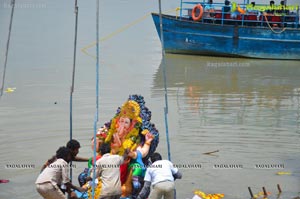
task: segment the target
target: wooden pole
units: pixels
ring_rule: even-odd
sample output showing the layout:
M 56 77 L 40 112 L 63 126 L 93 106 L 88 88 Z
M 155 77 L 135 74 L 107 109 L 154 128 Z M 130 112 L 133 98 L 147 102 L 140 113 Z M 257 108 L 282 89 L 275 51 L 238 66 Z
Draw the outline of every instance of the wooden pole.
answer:
M 252 199 L 254 197 L 253 194 L 252 189 L 251 191 L 251 187 L 248 187 L 249 192 Z
M 265 188 L 266 187 L 262 187 L 264 195 L 264 197 L 267 197 L 267 192 Z
M 279 184 L 277 184 L 277 187 L 280 194 L 282 192 L 281 188 Z

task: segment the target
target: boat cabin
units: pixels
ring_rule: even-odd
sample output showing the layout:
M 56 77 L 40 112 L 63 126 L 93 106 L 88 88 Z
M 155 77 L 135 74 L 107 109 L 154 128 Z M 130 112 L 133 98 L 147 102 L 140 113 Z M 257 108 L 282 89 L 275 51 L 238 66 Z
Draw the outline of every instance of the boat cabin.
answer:
M 273 0 L 270 1 L 270 4 L 258 4 L 254 2 L 248 3 L 250 2 L 238 3 L 233 1 L 225 0 L 224 3 L 215 3 L 211 0 L 201 2 L 197 1 L 181 1 L 181 5 L 180 18 L 185 20 L 189 20 L 198 21 L 204 23 L 224 24 L 244 26 L 268 26 L 273 28 L 282 27 L 299 28 L 299 5 L 286 5 L 284 0 L 282 0 L 279 5 L 275 5 Z

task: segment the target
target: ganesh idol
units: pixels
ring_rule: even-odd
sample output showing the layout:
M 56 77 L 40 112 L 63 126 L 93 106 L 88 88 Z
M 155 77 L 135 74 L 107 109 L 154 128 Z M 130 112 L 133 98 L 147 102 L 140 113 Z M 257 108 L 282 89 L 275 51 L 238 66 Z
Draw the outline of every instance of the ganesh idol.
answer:
M 159 141 L 159 134 L 153 123 L 151 123 L 151 113 L 145 105 L 145 102 L 143 97 L 139 95 L 131 95 L 128 99 L 122 106 L 118 108 L 115 116 L 111 120 L 98 130 L 96 138 L 96 144 L 97 142 L 96 150 L 104 142 L 111 144 L 111 153 L 115 154 L 124 155 L 125 150 L 129 151 L 128 158 L 120 168 L 120 172 L 122 188 L 122 198 L 136 198 L 143 185 L 143 180 L 146 168 L 150 164 L 148 158 L 155 150 Z M 98 184 L 95 193 L 100 194 L 101 188 L 101 180 L 98 178 Z M 92 198 L 90 194 L 92 194 L 89 191 L 89 198 Z

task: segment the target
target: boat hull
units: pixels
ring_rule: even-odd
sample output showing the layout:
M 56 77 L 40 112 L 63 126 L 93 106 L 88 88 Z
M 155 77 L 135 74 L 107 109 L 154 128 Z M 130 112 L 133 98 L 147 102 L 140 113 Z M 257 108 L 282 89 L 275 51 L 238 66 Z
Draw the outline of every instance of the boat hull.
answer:
M 283 32 L 281 28 L 275 29 L 271 29 L 268 27 L 229 25 L 197 22 L 186 19 L 181 19 L 168 15 L 162 15 L 162 19 L 164 43 L 164 48 L 167 54 L 168 53 L 202 55 L 217 56 L 242 57 L 254 58 L 273 59 L 300 60 L 300 28 L 286 28 Z M 152 13 L 153 20 L 159 36 L 160 36 L 160 31 L 159 14 Z

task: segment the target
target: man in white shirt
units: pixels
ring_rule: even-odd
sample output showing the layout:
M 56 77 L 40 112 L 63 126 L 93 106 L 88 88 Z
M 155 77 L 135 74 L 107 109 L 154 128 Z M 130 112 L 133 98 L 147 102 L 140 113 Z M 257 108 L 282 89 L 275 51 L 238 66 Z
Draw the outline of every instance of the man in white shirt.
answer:
M 162 156 L 158 153 L 154 153 L 151 157 L 152 164 L 151 166 L 147 168 L 146 173 L 144 179 L 144 184 L 143 188 L 139 194 L 137 198 L 138 199 L 144 199 L 150 194 L 149 199 L 160 199 L 164 196 L 164 199 L 174 199 L 175 184 L 174 181 L 176 179 L 181 179 L 182 177 L 181 173 L 177 170 L 179 169 L 173 167 L 173 163 L 167 160 L 162 160 Z M 150 193 L 150 188 L 150 187 L 152 184 L 152 189 Z
M 100 147 L 100 151 L 102 156 L 96 163 L 96 177 L 100 177 L 101 179 L 102 184 L 101 191 L 99 199 L 119 199 L 121 196 L 122 190 L 121 192 L 120 170 L 120 165 L 125 161 L 123 160 L 127 158 L 128 151 L 126 150 L 123 156 L 116 155 L 110 154 L 111 148 L 109 143 L 103 143 Z

